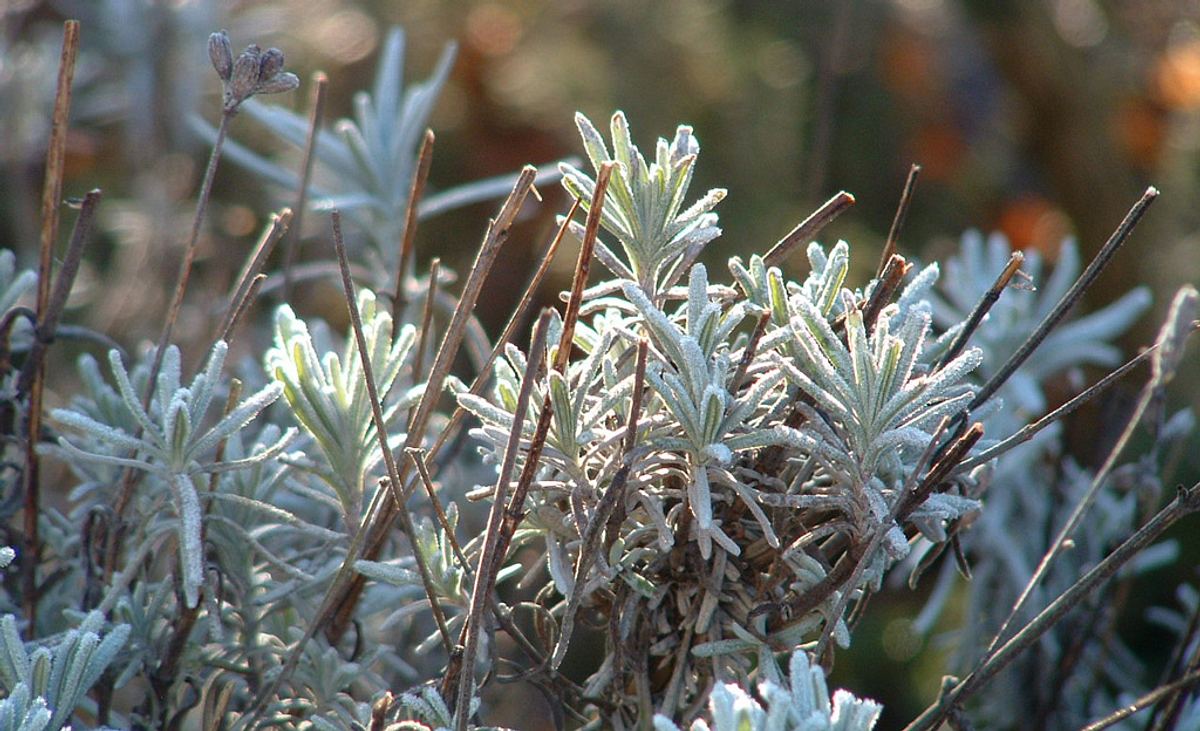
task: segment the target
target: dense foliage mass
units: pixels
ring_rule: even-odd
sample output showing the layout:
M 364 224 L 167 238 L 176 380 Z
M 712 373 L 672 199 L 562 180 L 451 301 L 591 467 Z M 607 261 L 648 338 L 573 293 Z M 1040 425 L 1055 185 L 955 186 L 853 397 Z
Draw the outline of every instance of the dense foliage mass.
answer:
M 1149 294 L 1139 288 L 1103 310 L 1059 324 L 1157 193 L 1149 191 L 1099 258 L 1081 274 L 1075 246 L 1065 243 L 1052 272 L 999 239 L 969 234 L 943 268 L 888 251 L 872 279 L 854 287 L 848 242 L 825 247 L 812 239 L 851 197 L 842 193 L 767 252 L 729 260 L 727 278 L 698 261 L 720 232 L 717 209 L 727 191 L 690 192 L 701 146 L 687 125 L 643 155 L 622 112 L 612 116 L 608 140 L 583 114 L 575 118 L 592 172 L 568 162 L 551 171 L 574 199 L 546 258 L 572 233 L 582 244 L 566 306 L 542 310 L 527 342 L 512 335 L 526 316 L 524 301 L 494 346 L 472 314 L 480 291 L 538 177 L 534 170 L 420 200 L 432 137 L 420 135 L 454 56 L 448 49 L 429 82 L 401 89 L 402 34 L 391 33 L 373 91 L 359 95 L 356 119 L 311 137 L 306 118 L 251 98 L 297 87 L 278 49 L 233 51 L 224 32 L 211 35 L 208 52 L 223 86 L 218 127 L 205 127 L 214 145 L 173 303 L 157 345 L 79 359 L 79 391 L 42 421 L 43 366 L 99 196 L 88 196 L 60 273 L 19 271 L 13 253 L 0 254 L 0 303 L 7 311 L 3 400 L 15 437 L 6 441 L 3 511 L 11 544 L 0 625 L 0 729 L 56 730 L 68 724 L 133 728 L 468 729 L 487 723 L 480 684 L 522 679 L 553 699 L 559 726 L 669 730 L 873 729 L 881 705 L 827 685 L 826 669 L 885 583 L 933 571 L 936 587 L 914 627 L 932 633 L 959 571 L 975 574 L 964 590 L 968 627 L 952 663 L 961 674 L 911 727 L 970 717 L 996 729 L 1036 724 L 1071 728 L 1129 703 L 1147 687 L 1147 673 L 1126 665 L 1114 618 L 1096 616 L 1117 570 L 1132 574 L 1175 559 L 1173 543 L 1151 544 L 1198 503 L 1195 487 L 1166 497 L 1159 476 L 1172 446 L 1193 429 L 1190 412 L 1169 413 L 1162 402 L 1196 318 L 1197 292 L 1187 286 L 1176 295 L 1157 342 L 1116 374 L 1150 360 L 1151 373 L 1124 430 L 1094 473 L 1064 457 L 1056 419 L 1098 393 L 1090 388 L 1049 415 L 1048 383 L 1079 366 L 1119 366 L 1114 340 L 1148 307 Z M 278 213 L 234 286 L 201 366 L 191 369 L 173 336 L 216 163 L 227 148 L 237 163 L 332 216 L 333 247 L 351 325 L 343 335 L 281 303 L 266 335 L 243 325 L 292 211 Z M 418 211 L 425 215 L 507 192 L 461 285 L 437 266 L 418 274 L 411 248 Z M 227 140 L 229 120 L 243 110 L 321 165 L 321 184 Z M 1158 616 L 1179 635 L 1171 682 L 1194 670 L 1195 626 L 1163 609 Z M 50 465 L 65 465 L 72 479 L 63 510 L 37 498 Z M 1148 453 L 1123 466 L 1116 463 L 1144 416 L 1154 441 Z M 1177 727 L 1200 721 L 1200 705 L 1166 692 Z M 604 649 L 585 671 L 567 671 L 569 654 L 586 643 Z M 232 339 L 244 339 L 260 359 L 228 364 Z M 1016 701 L 1032 687 L 1048 691 L 1030 704 Z M 360 235 L 343 238 L 341 211 Z M 806 245 L 807 268 L 788 255 Z

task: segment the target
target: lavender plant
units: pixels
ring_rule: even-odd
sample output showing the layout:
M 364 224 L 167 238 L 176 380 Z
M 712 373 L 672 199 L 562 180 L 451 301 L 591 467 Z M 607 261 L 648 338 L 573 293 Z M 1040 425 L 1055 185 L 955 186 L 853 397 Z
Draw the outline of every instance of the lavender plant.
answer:
M 830 699 L 823 670 L 811 665 L 806 652 L 796 651 L 792 656 L 789 666 L 788 685 L 783 688 L 770 680 L 764 680 L 757 692 L 767 703 L 766 709 L 751 695 L 738 685 L 724 684 L 714 687 L 710 697 L 710 706 L 713 722 L 711 726 L 701 718 L 691 724 L 690 731 L 733 731 L 746 728 L 768 731 L 785 731 L 789 729 L 819 729 L 831 731 L 866 731 L 873 727 L 882 709 L 876 702 L 860 700 L 844 690 L 837 690 Z M 654 718 L 654 731 L 679 731 L 679 727 L 663 715 Z
M 15 617 L 10 614 L 0 617 L 0 680 L 11 694 L 0 702 L 0 728 L 56 731 L 64 726 L 80 705 L 88 701 L 86 694 L 115 659 L 129 636 L 129 625 L 116 625 L 101 637 L 100 631 L 106 621 L 100 612 L 91 612 L 55 642 L 53 648 L 42 646 L 29 653 L 17 632 Z
M 285 305 L 276 312 L 275 345 L 265 356 L 265 368 L 273 377 L 295 417 L 321 451 L 322 461 L 312 461 L 312 470 L 334 491 L 349 527 L 358 524 L 363 506 L 364 480 L 381 459 L 357 343 L 353 337 L 348 338 L 342 356 L 331 351 L 319 356 L 306 324 Z M 376 366 L 376 388 L 385 400 L 393 392 L 415 338 L 415 328 L 407 326 L 394 333 L 391 315 L 378 308 L 374 293 L 364 289 L 360 292 L 358 306 L 363 315 L 370 360 Z M 384 422 L 393 423 L 397 414 L 415 404 L 423 388 L 415 386 L 388 403 Z M 397 448 L 404 439 L 402 433 L 388 438 Z
M 139 436 L 101 422 L 74 410 L 56 410 L 52 415 L 60 424 L 85 432 L 94 448 L 82 449 L 63 436 L 58 443 L 76 461 L 93 461 L 146 471 L 161 480 L 170 493 L 178 521 L 176 531 L 187 607 L 195 607 L 203 579 L 200 499 L 194 482 L 195 476 L 248 468 L 279 455 L 296 434 L 290 429 L 275 443 L 244 459 L 207 461 L 209 451 L 249 423 L 284 390 L 274 383 L 230 410 L 211 428 L 201 429 L 218 388 L 228 345 L 219 340 L 214 346 L 205 370 L 194 378 L 189 387 L 180 386 L 181 363 L 178 348 L 169 348 L 150 409 L 143 408 L 117 351 L 110 352 L 110 365 L 124 406 L 141 431 Z M 156 526 L 147 531 L 151 536 L 162 530 Z M 132 453 L 133 457 L 119 456 L 122 452 Z
M 481 729 L 490 718 L 476 679 L 510 680 L 511 668 L 556 702 L 559 727 L 764 731 L 873 729 L 883 711 L 878 703 L 827 687 L 826 668 L 853 640 L 855 621 L 892 575 L 919 573 L 949 551 L 921 625 L 933 625 L 957 567 L 975 566 L 967 611 L 997 633 L 988 648 L 961 641 L 956 681 L 911 725 L 914 730 L 970 716 L 999 728 L 1022 724 L 1012 682 L 1058 688 L 1038 703 L 1037 722 L 1081 724 L 1149 686 L 1133 673 L 1112 672 L 1130 654 L 1120 642 L 1067 646 L 1098 613 L 1105 579 L 1174 558 L 1170 544 L 1152 545 L 1166 528 L 1200 506 L 1195 486 L 1163 505 L 1164 452 L 1193 426 L 1187 414 L 1150 421 L 1154 446 L 1124 467 L 1116 459 L 1177 369 L 1196 314 L 1195 290 L 1182 290 L 1152 351 L 1153 373 L 1113 455 L 1093 474 L 1062 457 L 1054 417 L 1093 395 L 1087 391 L 1047 418 L 1047 380 L 1081 364 L 1115 366 L 1113 339 L 1147 306 L 1141 289 L 1098 312 L 1055 328 L 1154 196 L 1141 201 L 1105 251 L 1081 276 L 1069 247 L 1040 291 L 1005 288 L 1022 259 L 969 236 L 943 284 L 937 263 L 917 269 L 895 254 L 861 287 L 849 282 L 851 245 L 820 246 L 815 223 L 761 255 L 730 259 L 726 284 L 697 259 L 719 232 L 720 188 L 688 201 L 700 145 L 684 125 L 646 161 L 618 111 L 608 142 L 584 115 L 575 119 L 595 175 L 565 163 L 557 173 L 587 220 L 565 216 L 555 241 L 574 230 L 583 243 L 566 309 L 543 311 L 525 348 L 507 330 L 492 346 L 470 313 L 537 175 L 529 168 L 513 181 L 455 304 L 435 270 L 419 276 L 412 257 L 391 256 L 420 202 L 418 139 L 453 59 L 448 49 L 430 81 L 401 93 L 403 35 L 391 33 L 374 87 L 335 138 L 285 110 L 258 105 L 249 97 L 296 87 L 279 51 L 252 45 L 235 57 L 226 33 L 210 36 L 208 54 L 221 83 L 219 128 L 159 346 L 131 359 L 112 349 L 107 376 L 91 355 L 79 359 L 80 391 L 40 429 L 40 368 L 1 361 L 7 406 L 22 418 L 6 453 L 23 478 L 3 484 L 5 519 L 38 505 L 40 460 L 63 462 L 74 479 L 64 512 L 43 504 L 12 532 L 20 582 L 6 580 L 0 624 L 0 729 L 57 729 L 72 721 L 121 728 Z M 236 380 L 223 376 L 231 338 L 252 306 L 267 249 L 261 247 L 240 276 L 204 365 L 189 378 L 175 331 L 227 122 L 242 109 L 296 145 L 316 134 L 316 154 L 330 169 L 315 194 L 322 207 L 346 208 L 374 238 L 358 262 L 372 269 L 356 284 L 336 216 L 333 231 L 351 326 L 343 342 L 286 303 L 275 308 L 271 333 L 241 333 L 254 357 Z M 0 304 L 31 321 L 29 359 L 42 358 L 58 323 L 42 274 L 20 273 L 9 253 L 0 254 Z M 272 181 L 303 190 L 306 177 L 235 147 L 235 156 Z M 425 294 L 424 308 L 386 309 L 376 291 L 391 281 Z M 1194 676 L 1194 631 L 1187 630 L 1162 689 Z M 808 272 L 794 279 L 781 267 L 796 244 L 807 244 Z M 1012 539 L 1011 522 L 1033 520 L 1060 531 Z M 453 368 L 464 348 L 477 372 L 468 385 Z M 1089 507 L 1101 518 L 1087 535 L 1073 532 Z M 425 198 L 426 212 L 475 192 Z M 1176 696 L 1170 718 L 1190 718 L 1195 709 Z M 288 215 L 275 218 L 262 246 L 280 237 Z M 72 268 L 65 264 L 54 289 L 69 293 Z M 593 256 L 611 275 L 588 279 Z M 31 316 L 17 301 L 38 289 Z M 1036 670 L 1048 656 L 1058 663 L 1050 677 Z M 1040 262 L 1026 260 L 1028 277 L 1040 281 Z M 79 214 L 82 239 L 94 199 Z M 588 665 L 582 646 L 603 647 Z M 462 449 L 464 422 L 475 449 Z
M 985 477 L 987 508 L 962 537 L 964 550 L 972 557 L 967 609 L 971 625 L 996 630 L 1027 583 L 1063 518 L 1062 507 L 1081 500 L 1094 476 L 1058 452 L 1062 451 L 1057 424 L 1030 442 L 1005 453 L 992 462 L 977 457 L 970 462 L 990 464 Z M 1029 688 L 1061 688 L 1052 696 L 1036 694 L 1037 715 L 1057 717 L 1061 725 L 1080 725 L 1117 702 L 1105 691 L 1111 680 L 1127 691 L 1140 687 L 1140 669 L 1118 636 L 1102 642 L 1086 642 L 1082 637 L 1106 635 L 1112 616 L 1106 618 L 1098 596 L 1046 637 L 1037 656 L 1026 657 L 1000 679 L 980 702 L 979 715 L 1000 727 L 1020 722 L 1014 702 L 1029 698 Z M 1117 366 L 1119 352 L 1108 342 L 1126 329 L 1149 304 L 1149 293 L 1140 287 L 1107 307 L 1061 326 L 999 392 L 1006 405 L 986 418 L 990 431 L 1004 437 L 1047 411 L 1046 387 L 1064 374 L 1085 365 Z M 1079 537 L 1062 567 L 1035 589 L 1035 604 L 1044 605 L 1067 588 L 1082 569 L 1094 564 L 1136 529 L 1147 506 L 1158 503 L 1164 487 L 1155 476 L 1163 470 L 1152 453 L 1121 468 L 1108 491 L 1098 497 L 1088 532 Z M 1062 246 L 1054 272 L 1044 278 L 1041 258 L 1034 253 L 1023 261 L 1030 285 L 1006 292 L 973 337 L 984 354 L 980 372 L 990 376 L 1063 295 L 1080 270 L 1077 248 L 1069 241 Z M 969 233 L 963 237 L 960 254 L 948 260 L 949 283 L 932 293 L 937 319 L 947 328 L 962 320 L 1012 254 L 1004 239 Z M 944 564 L 933 599 L 916 622 L 919 631 L 931 627 L 949 593 L 954 575 L 952 564 Z M 1158 455 L 1192 431 L 1192 416 L 1185 409 L 1159 428 Z M 1142 572 L 1172 560 L 1178 548 L 1168 541 L 1143 555 L 1134 568 Z M 959 671 L 969 669 L 984 648 L 970 641 L 958 644 Z M 1013 533 L 1011 525 L 1042 526 L 1042 530 Z M 1052 502 L 1043 496 L 1047 485 L 1053 485 L 1057 496 Z M 927 556 L 927 545 L 918 548 L 917 555 Z

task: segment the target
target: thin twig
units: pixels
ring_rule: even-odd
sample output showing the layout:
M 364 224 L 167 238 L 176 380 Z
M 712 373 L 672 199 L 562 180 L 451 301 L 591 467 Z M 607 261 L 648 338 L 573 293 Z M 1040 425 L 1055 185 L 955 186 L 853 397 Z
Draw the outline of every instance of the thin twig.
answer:
M 387 472 L 388 482 L 402 530 L 409 537 L 416 565 L 445 649 L 448 655 L 453 652 L 453 644 L 430 572 L 417 541 L 410 512 L 400 492 L 400 477 L 392 451 L 388 445 L 388 434 L 363 328 L 361 315 L 357 303 L 341 228 L 341 214 L 335 209 L 331 214 L 334 244 L 342 274 L 344 294 L 350 314 L 361 365 L 371 407 L 376 434 Z
M 525 289 L 518 303 L 496 342 L 496 344 L 472 385 L 470 392 L 474 395 L 480 394 L 490 378 L 492 366 L 523 320 L 545 276 L 554 260 L 571 222 L 582 203 L 579 199 L 575 199 L 568 213 L 564 218 L 541 261 Z M 460 419 L 467 412 L 460 406 L 452 418 L 452 424 L 456 417 Z M 449 427 L 442 433 L 447 433 L 453 429 Z M 436 448 L 432 451 L 436 454 Z
M 1167 696 L 1186 690 L 1200 682 L 1200 670 L 1195 670 L 1170 683 L 1161 686 L 1147 693 L 1128 705 L 1099 720 L 1091 723 L 1084 727 L 1079 731 L 1100 731 L 1116 724 L 1134 714 L 1157 703 Z
M 1051 563 L 1058 557 L 1094 502 L 1121 454 L 1129 442 L 1160 387 L 1158 368 L 1144 386 L 1132 413 L 1126 422 L 1117 441 L 1109 451 L 1103 463 L 1094 476 L 1086 492 L 1075 506 L 1070 515 L 1059 531 L 1049 549 L 1042 557 L 1033 574 L 1029 579 L 1007 617 L 995 634 L 981 662 L 985 662 L 1000 642 L 1004 640 L 1004 635 L 1010 625 L 1023 609 L 1047 572 Z M 1160 355 L 1166 338 L 1170 336 L 1171 324 L 1169 320 L 1157 341 Z
M 759 315 L 757 322 L 744 349 L 733 376 L 730 380 L 730 393 L 735 396 L 739 393 L 743 386 L 746 373 L 756 354 L 758 345 L 771 321 L 771 314 L 768 310 Z
M 153 397 L 166 348 L 169 343 L 182 306 L 198 247 L 200 230 L 205 217 L 217 168 L 230 122 L 236 113 L 236 108 L 222 113 L 201 185 L 196 208 L 180 267 L 175 288 L 161 332 L 156 345 L 155 355 L 148 376 L 147 394 L 144 398 L 147 407 Z
M 948 448 L 939 451 L 929 472 L 917 487 L 905 496 L 899 515 L 901 521 L 906 518 L 930 496 L 952 473 L 954 469 L 966 456 L 983 435 L 984 431 L 982 424 L 976 422 L 952 442 Z
M 418 383 L 423 379 L 424 369 L 424 359 L 428 339 L 432 329 L 432 320 L 436 296 L 438 289 L 438 277 L 440 273 L 440 258 L 435 257 L 430 264 L 428 279 L 427 294 L 423 308 L 420 330 L 413 366 L 413 381 Z
M 467 575 L 471 576 L 473 571 L 454 533 L 454 529 L 449 520 L 438 496 L 427 464 L 425 460 L 425 451 L 419 448 L 406 449 L 406 453 L 412 461 L 425 488 L 436 516 L 451 545 L 454 555 Z
M 292 270 L 299 243 L 312 173 L 316 156 L 315 151 L 324 110 L 325 99 L 328 83 L 327 75 L 320 71 L 315 71 L 311 78 L 312 84 L 309 125 L 301 166 L 301 176 L 296 199 L 294 225 L 290 229 L 284 257 L 284 300 L 291 298 L 293 283 Z
M 427 129 L 418 152 L 417 167 L 412 180 L 410 188 L 403 232 L 397 264 L 396 287 L 393 303 L 393 317 L 398 321 L 407 302 L 406 284 L 413 255 L 413 243 L 417 226 L 417 209 L 427 181 L 430 169 L 435 136 L 432 130 Z
M 625 489 L 631 468 L 631 452 L 635 445 L 648 350 L 648 340 L 641 338 L 638 345 L 635 372 L 635 381 L 623 445 L 622 461 L 594 509 L 578 551 L 579 560 L 576 567 L 574 581 L 560 625 L 558 640 L 551 657 L 551 667 L 557 670 L 565 657 L 573 632 L 575 615 L 582 600 L 587 577 L 596 558 L 602 534 L 618 506 L 625 498 Z
M 228 326 L 220 333 L 220 339 L 228 343 L 232 340 L 233 334 L 246 312 L 254 302 L 267 278 L 267 274 L 259 273 L 253 277 L 244 295 L 236 304 L 231 314 Z
M 574 332 L 599 228 L 605 193 L 612 173 L 614 163 L 603 163 L 599 169 L 586 223 L 584 235 L 572 285 L 571 295 L 563 318 L 562 329 L 553 365 L 554 370 L 565 376 L 573 343 Z M 482 556 L 475 584 L 492 577 L 487 587 L 492 584 L 518 525 L 523 518 L 523 504 L 536 471 L 549 428 L 552 413 L 548 391 L 544 398 L 538 420 L 519 479 L 502 517 L 488 563 L 484 565 Z M 464 681 L 473 677 L 472 652 L 464 651 L 463 658 L 465 677 L 459 681 L 456 709 L 456 731 L 466 731 L 466 710 L 473 684 Z M 514 421 L 514 428 L 519 432 L 524 418 Z M 486 598 L 486 594 L 478 598 L 473 594 L 472 599 L 473 605 Z M 502 504 L 502 499 L 495 499 L 494 505 Z M 468 633 L 467 642 L 472 641 L 472 635 Z
M 428 422 L 436 407 L 444 381 L 457 354 L 464 334 L 485 280 L 507 238 L 510 229 L 532 185 L 536 172 L 535 168 L 527 166 L 521 173 L 498 215 L 490 224 L 482 246 L 460 295 L 459 305 L 451 319 L 431 367 L 429 382 L 416 413 L 409 427 L 409 446 L 419 446 Z
M 35 368 L 40 366 L 50 345 L 59 336 L 60 322 L 81 263 L 86 244 L 90 241 L 101 196 L 99 189 L 94 189 L 85 195 L 68 246 L 44 309 L 39 309 L 35 323 L 36 336 L 28 354 L 17 384 L 17 393 L 27 393 L 31 389 Z
M 51 270 L 59 226 L 59 208 L 62 195 L 66 139 L 68 131 L 71 91 L 79 45 L 79 21 L 67 20 L 64 25 L 55 101 L 46 159 L 46 168 L 41 205 L 41 228 L 37 287 L 38 339 L 52 336 L 53 332 L 43 325 L 50 312 L 51 296 Z M 23 473 L 23 555 L 21 563 L 22 603 L 29 633 L 35 632 L 38 600 L 37 571 L 40 560 L 39 520 L 40 516 L 40 464 L 36 446 L 40 434 L 44 385 L 44 359 L 40 357 L 33 364 L 29 386 L 29 397 L 25 429 L 25 467 Z M 87 222 L 89 230 L 91 219 L 89 215 Z
M 615 163 L 609 162 L 601 164 L 597 176 L 596 183 L 585 224 L 585 231 L 574 274 L 570 296 L 563 318 L 563 327 L 554 364 L 555 369 L 566 378 L 570 354 L 574 344 L 574 333 L 583 296 L 590 270 L 594 248 L 596 243 L 602 217 L 601 213 L 608 185 Z
M 854 196 L 845 191 L 840 191 L 824 203 L 773 246 L 763 258 L 767 267 L 781 265 L 796 246 L 812 240 L 818 233 L 847 209 L 855 203 Z
M 901 255 L 892 255 L 887 261 L 863 310 L 863 319 L 864 327 L 869 334 L 873 330 L 875 322 L 883 308 L 891 299 L 900 286 L 912 266 Z
M 567 216 L 563 219 L 538 268 L 530 279 L 518 303 L 488 356 L 480 368 L 467 393 L 476 396 L 481 394 L 491 379 L 493 364 L 510 341 L 517 328 L 524 320 L 545 275 L 548 271 L 562 242 L 571 220 L 580 206 L 580 201 L 576 198 Z M 468 412 L 460 404 L 454 410 L 449 421 L 439 434 L 433 446 L 429 451 L 432 459 L 438 457 L 441 451 Z
M 1200 628 L 1200 605 L 1192 610 L 1186 629 L 1179 634 L 1170 658 L 1164 667 L 1160 685 L 1167 684 L 1175 674 L 1186 674 L 1186 667 L 1196 668 L 1200 660 L 1200 648 L 1195 641 Z M 1173 723 L 1172 717 L 1178 711 L 1179 703 L 1182 699 L 1181 695 L 1172 695 L 1166 702 L 1156 707 L 1145 727 L 1146 731 L 1164 731 Z M 1192 649 L 1191 658 L 1187 658 L 1189 648 Z
M 477 396 L 482 393 L 491 377 L 492 366 L 511 339 L 517 328 L 524 320 L 529 308 L 563 241 L 570 223 L 581 204 L 580 199 L 575 199 L 568 213 L 559 226 L 556 234 L 547 248 L 538 267 L 524 289 L 523 293 L 491 351 L 481 366 L 467 393 Z M 429 451 L 430 457 L 435 459 L 468 412 L 460 405 L 455 408 L 448 423 L 440 432 L 434 445 Z
M 508 197 L 489 226 L 482 245 L 465 283 L 457 307 L 452 315 L 431 368 L 425 390 L 409 423 L 405 448 L 421 446 L 429 421 L 435 410 L 448 374 L 461 345 L 483 285 L 532 186 L 537 170 L 528 165 L 519 174 Z M 327 634 L 335 639 L 342 634 L 365 585 L 365 578 L 352 571 L 342 580 L 336 580 L 326 594 L 329 606 L 324 604 L 316 619 L 319 625 L 328 624 Z M 377 557 L 395 516 L 395 507 L 387 500 L 371 520 L 363 557 L 372 560 Z M 408 491 L 403 480 L 408 470 L 400 469 L 401 482 L 397 486 L 406 495 Z
M 1156 540 L 1179 519 L 1200 509 L 1200 482 L 1188 489 L 1181 489 L 1175 500 L 1163 508 L 1148 522 L 1060 595 L 967 677 L 959 682 L 906 727 L 903 731 L 930 731 L 972 693 L 982 687 L 1013 660 L 1031 646 L 1098 586 L 1109 579 L 1127 562 Z
M 1187 695 L 1183 687 L 1177 687 L 1168 691 L 1166 699 L 1156 710 L 1146 728 L 1150 731 L 1162 731 L 1175 728 L 1178 722 L 1178 716 L 1183 709 L 1183 705 Z M 1191 643 L 1195 639 L 1196 621 L 1200 614 L 1194 614 L 1188 632 L 1180 636 L 1179 651 L 1179 658 L 1171 663 L 1171 667 L 1177 667 L 1188 647 L 1191 647 L 1191 656 L 1182 669 L 1181 675 L 1190 675 L 1200 672 L 1200 648 Z
M 897 250 L 899 233 L 905 222 L 911 203 L 917 179 L 922 169 L 920 165 L 914 163 L 910 166 L 895 215 L 889 231 L 876 273 L 876 278 L 881 278 L 888 263 Z
M 513 421 L 493 496 L 493 501 L 484 535 L 484 541 L 476 571 L 471 596 L 471 603 L 464 629 L 463 652 L 460 658 L 453 660 L 445 675 L 448 682 L 457 675 L 457 687 L 444 682 L 443 695 L 447 697 L 452 689 L 455 693 L 455 722 L 457 731 L 466 731 L 471 699 L 474 689 L 474 664 L 480 626 L 488 597 L 494 588 L 493 567 L 500 562 L 496 559 L 499 548 L 506 495 L 521 447 L 521 437 L 526 420 L 533 388 L 538 379 L 546 348 L 546 337 L 550 321 L 550 310 L 544 310 L 535 327 L 527 368 L 522 378 L 513 416 Z
M 480 367 L 468 391 L 471 395 L 479 396 L 490 381 L 493 364 L 510 341 L 518 326 L 523 322 L 543 279 L 551 265 L 568 229 L 569 223 L 582 202 L 576 199 L 546 251 L 538 268 L 529 280 L 518 303 L 488 356 Z M 429 452 L 431 458 L 437 458 L 468 412 L 460 404 L 454 410 L 449 421 L 439 434 Z M 410 492 L 406 483 L 405 496 Z
M 1127 239 L 1150 205 L 1160 193 L 1153 187 L 1149 187 L 1138 201 L 1130 210 L 1101 250 L 1049 313 L 1021 345 L 976 394 L 968 409 L 973 411 L 986 402 L 1026 360 L 1070 310 L 1101 273 Z
M 972 469 L 993 459 L 1030 440 L 1043 429 L 1068 415 L 1109 388 L 1113 384 L 1133 370 L 1155 352 L 1158 347 L 1157 343 L 1141 351 L 1141 352 L 1068 401 L 1031 424 L 1027 425 L 1011 435 L 961 463 L 955 471 L 960 472 Z
M 1024 259 L 1024 254 L 1020 251 L 1016 251 L 1011 254 L 1008 262 L 992 285 L 980 299 L 956 335 L 952 343 L 938 363 L 937 368 L 941 368 L 957 357 L 992 307 L 998 300 L 1001 294 L 1018 271 Z
M 219 339 L 227 340 L 236 318 L 247 303 L 247 298 L 254 280 L 258 278 L 267 260 L 271 255 L 275 246 L 288 230 L 293 217 L 292 209 L 284 208 L 278 214 L 272 214 L 270 224 L 263 232 L 258 241 L 252 254 L 246 261 L 229 298 L 229 303 L 217 331 Z

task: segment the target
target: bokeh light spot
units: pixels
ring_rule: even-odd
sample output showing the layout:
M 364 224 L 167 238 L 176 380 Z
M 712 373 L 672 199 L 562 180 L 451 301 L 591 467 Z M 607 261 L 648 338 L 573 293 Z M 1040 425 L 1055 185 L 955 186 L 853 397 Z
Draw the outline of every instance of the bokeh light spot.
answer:
M 1108 32 L 1108 22 L 1105 16 L 1094 0 L 1055 0 L 1052 7 L 1054 25 L 1060 37 L 1068 44 L 1083 48 L 1095 46 L 1104 40 Z
M 231 205 L 226 208 L 221 217 L 221 226 L 228 235 L 236 237 L 242 237 L 250 235 L 254 230 L 257 224 L 257 217 L 253 209 L 245 205 Z
M 807 65 L 803 56 L 792 42 L 784 40 L 777 40 L 764 45 L 757 54 L 755 66 L 757 74 L 767 86 L 776 89 L 785 89 L 798 85 L 807 73 Z
M 914 631 L 911 620 L 906 617 L 889 621 L 883 630 L 882 643 L 885 654 L 892 660 L 898 662 L 906 662 L 915 657 L 920 651 L 923 643 L 920 635 Z
M 491 56 L 501 56 L 510 53 L 519 41 L 523 31 L 523 25 L 519 16 L 510 9 L 495 3 L 487 3 L 474 8 L 466 18 L 466 35 L 469 43 L 483 54 Z
M 1200 40 L 1190 40 L 1185 42 L 1172 45 L 1160 60 L 1155 74 L 1155 85 L 1164 104 L 1173 109 L 1188 109 L 1200 106 Z
M 347 65 L 363 59 L 374 51 L 378 42 L 378 30 L 373 20 L 363 12 L 351 9 L 338 12 L 322 19 L 311 34 L 313 45 L 321 50 L 332 61 L 340 65 Z

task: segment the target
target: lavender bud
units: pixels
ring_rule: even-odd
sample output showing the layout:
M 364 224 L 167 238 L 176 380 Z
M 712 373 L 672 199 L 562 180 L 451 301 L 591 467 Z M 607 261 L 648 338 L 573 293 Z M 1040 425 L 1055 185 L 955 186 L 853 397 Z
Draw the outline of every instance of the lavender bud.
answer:
M 262 53 L 259 64 L 258 80 L 260 84 L 268 81 L 281 71 L 284 65 L 284 55 L 282 51 L 277 48 L 271 47 Z
M 222 30 L 210 35 L 208 42 L 208 52 L 212 64 L 222 81 L 230 81 L 233 63 L 231 43 L 226 32 Z
M 231 76 L 226 95 L 226 108 L 235 107 L 254 93 L 258 81 L 259 65 L 261 53 L 259 46 L 251 44 L 239 55 L 234 63 Z
M 266 81 L 259 84 L 255 89 L 255 94 L 268 94 L 279 93 L 294 90 L 299 86 L 299 79 L 295 74 L 288 72 L 281 72 L 276 74 Z

